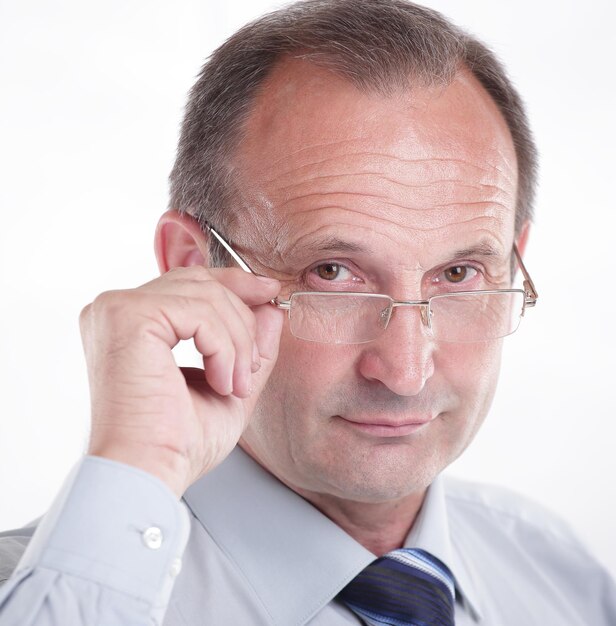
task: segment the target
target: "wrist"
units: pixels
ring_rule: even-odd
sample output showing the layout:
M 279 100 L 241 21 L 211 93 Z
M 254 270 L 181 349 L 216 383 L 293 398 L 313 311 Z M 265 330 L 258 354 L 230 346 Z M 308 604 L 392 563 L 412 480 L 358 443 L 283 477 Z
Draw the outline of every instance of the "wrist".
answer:
M 161 480 L 180 499 L 190 483 L 187 459 L 179 453 L 168 448 L 160 447 L 153 447 L 139 444 L 113 443 L 90 445 L 87 454 L 104 458 L 131 466 L 146 472 Z

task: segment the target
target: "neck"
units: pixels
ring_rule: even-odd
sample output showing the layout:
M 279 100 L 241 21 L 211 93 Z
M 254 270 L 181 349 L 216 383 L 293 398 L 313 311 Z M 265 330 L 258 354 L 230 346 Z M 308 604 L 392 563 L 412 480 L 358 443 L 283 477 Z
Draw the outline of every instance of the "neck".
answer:
M 415 521 L 423 502 L 426 491 L 412 493 L 395 500 L 380 502 L 362 502 L 344 499 L 330 494 L 316 492 L 301 488 L 293 484 L 264 464 L 245 441 L 241 441 L 241 446 L 247 454 L 284 484 L 310 503 L 368 550 L 378 557 L 402 546 Z
M 351 501 L 326 494 L 310 492 L 285 483 L 329 518 L 373 554 L 380 556 L 403 546 L 404 542 L 414 523 L 426 493 L 412 494 L 394 501 L 371 503 Z

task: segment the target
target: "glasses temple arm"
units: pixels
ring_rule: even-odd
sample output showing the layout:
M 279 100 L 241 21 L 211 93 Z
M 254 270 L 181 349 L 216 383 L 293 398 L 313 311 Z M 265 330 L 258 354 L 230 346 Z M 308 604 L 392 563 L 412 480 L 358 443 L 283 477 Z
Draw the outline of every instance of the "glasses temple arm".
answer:
M 242 270 L 248 273 L 258 276 L 242 258 L 220 234 L 206 222 L 205 226 L 208 232 L 212 234 L 216 239 L 232 257 Z M 270 302 L 275 306 L 282 309 L 290 309 L 290 301 L 276 298 Z
M 205 225 L 207 229 L 225 249 L 232 257 L 240 267 L 242 269 L 247 273 L 254 274 L 253 270 L 248 266 L 248 265 L 220 234 L 206 222 Z
M 538 294 L 533 282 L 524 264 L 516 244 L 514 242 L 513 250 L 524 279 L 523 284 L 524 290 L 526 294 L 526 306 L 530 307 L 534 307 L 538 298 Z

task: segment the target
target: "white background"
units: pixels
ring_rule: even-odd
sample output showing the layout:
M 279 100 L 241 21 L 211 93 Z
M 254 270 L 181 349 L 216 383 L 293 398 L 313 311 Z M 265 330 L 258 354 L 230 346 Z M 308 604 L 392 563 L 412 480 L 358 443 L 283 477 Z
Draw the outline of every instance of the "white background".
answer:
M 152 247 L 154 227 L 167 202 L 167 176 L 171 166 L 186 93 L 206 56 L 241 24 L 276 5 L 263 1 L 85 1 L 0 0 L 0 492 L 0 529 L 20 525 L 44 512 L 66 473 L 84 449 L 88 419 L 88 389 L 77 324 L 79 310 L 102 290 L 137 286 L 157 274 Z M 614 0 L 560 1 L 431 0 L 427 2 L 490 43 L 505 63 L 526 101 L 543 158 L 536 221 L 526 260 L 540 292 L 540 302 L 506 344 L 501 383 L 491 414 L 475 443 L 451 471 L 468 478 L 507 485 L 546 504 L 566 518 L 599 558 L 616 574 L 616 448 L 615 352 L 616 347 L 615 238 L 615 115 L 613 31 Z

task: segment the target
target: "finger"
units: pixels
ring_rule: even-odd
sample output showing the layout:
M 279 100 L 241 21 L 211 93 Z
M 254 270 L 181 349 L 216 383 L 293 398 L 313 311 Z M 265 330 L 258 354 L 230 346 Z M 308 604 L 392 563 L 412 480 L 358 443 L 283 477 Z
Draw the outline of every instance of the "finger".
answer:
M 277 280 L 254 275 L 237 268 L 206 268 L 202 266 L 192 266 L 187 268 L 174 268 L 162 276 L 139 287 L 140 290 L 170 293 L 179 289 L 194 296 L 203 285 L 213 281 L 222 285 L 236 294 L 244 302 L 249 306 L 261 304 L 273 299 L 279 294 L 280 284 Z
M 245 397 L 250 394 L 252 365 L 253 361 L 254 339 L 256 331 L 256 321 L 252 312 L 243 302 L 228 290 L 224 290 L 207 303 L 212 309 L 212 313 L 224 326 L 227 334 L 233 346 L 233 363 L 231 369 L 227 360 L 230 356 L 228 350 L 221 354 L 209 353 L 208 344 L 211 340 L 212 329 L 206 325 L 200 327 L 194 338 L 197 349 L 206 357 L 206 374 L 213 368 L 222 368 L 226 376 L 230 374 L 231 392 L 240 397 Z M 224 289 L 222 286 L 216 289 Z M 226 377 L 225 381 L 230 382 Z
M 230 333 L 226 321 L 223 321 L 211 303 L 205 303 L 201 308 L 203 315 L 202 321 L 198 324 L 193 337 L 195 346 L 203 357 L 205 376 L 206 381 L 215 392 L 224 396 L 230 395 L 233 391 L 234 385 L 234 375 L 236 367 L 236 343 Z
M 221 282 L 210 280 L 189 281 L 177 278 L 172 282 L 175 289 L 184 293 L 189 293 L 195 297 L 205 298 L 211 303 L 225 322 L 235 349 L 235 363 L 233 368 L 232 387 L 234 395 L 241 397 L 246 397 L 251 393 L 252 383 L 252 372 L 257 371 L 260 366 L 259 351 L 255 343 L 256 333 L 256 322 L 253 312 L 239 296 Z M 221 354 L 210 360 L 210 367 L 223 367 L 226 375 L 228 372 L 226 359 Z M 197 336 L 196 345 L 202 353 L 205 346 L 200 344 Z M 227 272 L 227 283 L 232 284 L 233 277 Z M 224 384 L 225 390 L 228 385 Z M 179 272 L 174 273 L 179 276 Z
M 260 369 L 252 375 L 252 390 L 250 402 L 254 404 L 268 379 L 275 365 L 278 355 L 281 334 L 285 317 L 285 312 L 269 304 L 264 304 L 253 309 L 257 324 L 256 344 L 260 355 L 261 363 Z
M 240 297 L 202 268 L 182 268 L 130 292 L 131 299 L 137 299 L 144 304 L 146 300 L 159 304 L 164 315 L 159 321 L 157 335 L 172 347 L 180 340 L 193 338 L 198 351 L 203 355 L 207 364 L 206 379 L 215 391 L 223 395 L 233 393 L 239 397 L 248 397 L 252 386 L 251 371 L 258 369 L 259 351 L 255 346 L 256 322 L 253 312 Z M 245 277 L 234 272 L 222 272 L 218 273 L 231 285 L 239 279 L 241 283 Z M 264 282 L 248 275 L 250 281 L 259 285 Z M 267 301 L 275 289 L 257 300 Z
M 272 300 L 279 295 L 281 286 L 280 282 L 276 279 L 252 274 L 233 268 L 227 268 L 225 269 L 211 270 L 214 276 L 217 280 L 240 298 L 245 303 L 250 306 L 260 305 Z
M 207 364 L 205 375 L 207 382 L 215 392 L 221 395 L 228 395 L 233 392 L 235 372 L 237 365 L 237 351 L 241 353 L 240 368 L 251 370 L 253 340 L 240 315 L 226 296 L 224 287 L 215 283 L 216 298 L 206 299 L 174 294 L 155 294 L 132 290 L 121 295 L 123 304 L 113 307 L 113 316 L 117 321 L 130 322 L 122 334 L 129 337 L 146 336 L 155 338 L 169 349 L 174 347 L 179 341 L 192 339 Z M 241 391 L 249 386 L 245 383 Z M 142 311 L 140 315 L 134 311 Z

